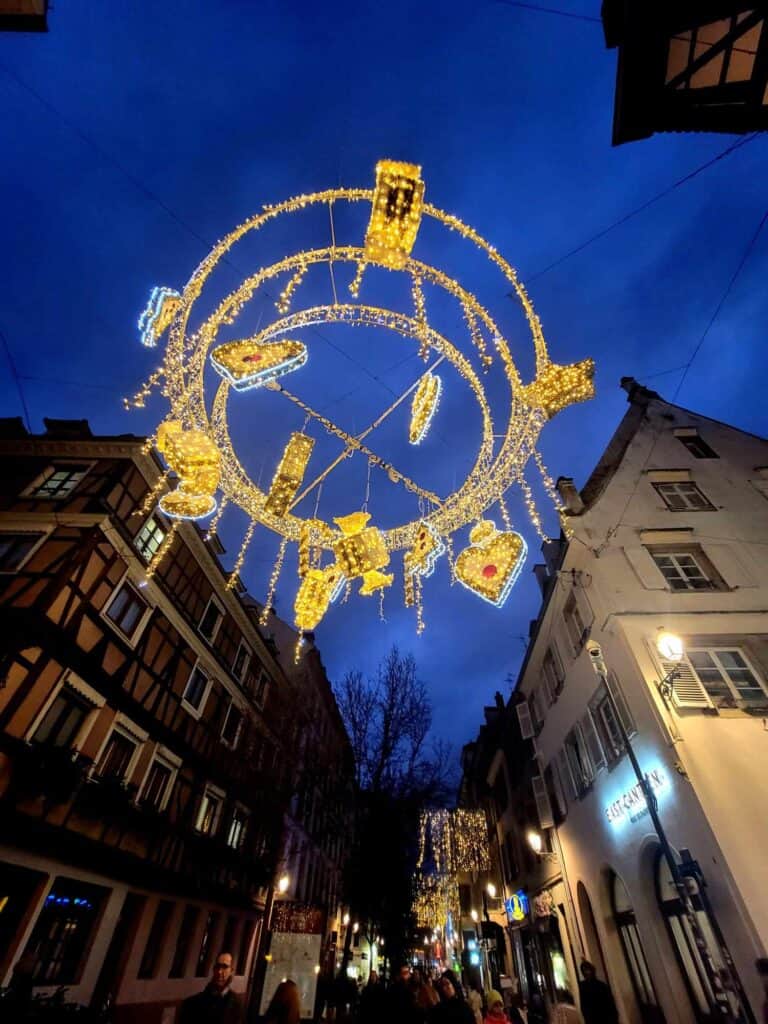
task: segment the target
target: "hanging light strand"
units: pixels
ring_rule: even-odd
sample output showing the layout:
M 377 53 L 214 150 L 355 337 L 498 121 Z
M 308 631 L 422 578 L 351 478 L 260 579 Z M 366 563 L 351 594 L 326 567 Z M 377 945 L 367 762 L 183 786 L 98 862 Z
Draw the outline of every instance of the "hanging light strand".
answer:
M 271 607 L 272 607 L 277 584 L 282 567 L 288 542 L 286 538 L 282 538 L 273 570 L 271 575 L 266 599 L 262 613 L 259 620 L 261 625 L 266 625 Z
M 237 585 L 239 581 L 239 575 L 244 563 L 247 551 L 252 539 L 256 524 L 255 520 L 251 520 L 246 531 L 245 535 L 232 570 L 226 582 L 226 589 L 234 589 Z

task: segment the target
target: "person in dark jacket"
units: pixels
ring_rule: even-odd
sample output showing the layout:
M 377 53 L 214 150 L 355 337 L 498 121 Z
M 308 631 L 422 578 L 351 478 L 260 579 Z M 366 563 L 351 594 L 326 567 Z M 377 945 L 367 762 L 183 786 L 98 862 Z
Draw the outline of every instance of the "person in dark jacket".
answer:
M 215 959 L 212 979 L 202 992 L 185 1000 L 182 1004 L 179 1024 L 243 1024 L 243 1009 L 240 999 L 232 992 L 230 987 L 233 977 L 233 955 L 228 952 L 222 952 Z
M 385 1024 L 386 1018 L 386 991 L 375 970 L 371 970 L 367 983 L 361 991 L 359 1003 L 359 1016 L 360 1024 Z
M 475 1016 L 465 1001 L 460 985 L 455 975 L 450 971 L 444 971 L 436 986 L 441 1001 L 428 1012 L 428 1024 L 475 1024 Z
M 587 961 L 582 961 L 580 968 L 583 979 L 579 984 L 579 990 L 581 1010 L 586 1024 L 618 1024 L 618 1012 L 612 994 L 608 985 L 597 978 L 594 965 Z

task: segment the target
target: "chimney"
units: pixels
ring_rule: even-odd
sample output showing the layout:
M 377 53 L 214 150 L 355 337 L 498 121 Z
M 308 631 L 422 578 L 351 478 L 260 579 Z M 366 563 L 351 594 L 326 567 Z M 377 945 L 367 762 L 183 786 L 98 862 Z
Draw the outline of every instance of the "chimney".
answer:
M 643 406 L 647 405 L 650 400 L 660 398 L 658 393 L 647 388 L 637 382 L 635 378 L 626 376 L 621 378 L 620 383 L 621 388 L 627 392 L 629 402 L 638 404 Z
M 584 509 L 584 504 L 572 478 L 564 477 L 559 477 L 556 483 L 556 488 L 562 500 L 566 510 L 571 514 L 580 514 Z
M 496 705 L 500 710 L 504 710 L 505 706 L 504 698 L 500 692 L 496 690 L 495 695 L 495 701 Z
M 542 563 L 540 563 L 533 566 L 533 572 L 541 591 L 543 597 L 550 577 L 547 566 Z

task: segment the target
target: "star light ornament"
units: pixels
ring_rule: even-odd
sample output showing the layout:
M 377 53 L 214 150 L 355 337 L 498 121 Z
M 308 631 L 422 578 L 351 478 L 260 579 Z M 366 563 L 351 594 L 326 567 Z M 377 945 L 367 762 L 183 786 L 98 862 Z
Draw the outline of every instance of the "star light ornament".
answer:
M 474 527 L 470 534 L 470 546 L 460 553 L 456 561 L 456 577 L 463 585 L 497 607 L 503 605 L 520 573 L 527 554 L 527 546 L 523 537 L 514 531 L 500 532 L 491 520 L 483 520 Z
M 156 347 L 158 340 L 171 323 L 181 303 L 181 297 L 179 291 L 163 286 L 158 286 L 153 289 L 147 306 L 140 316 L 138 323 L 142 344 L 146 347 Z

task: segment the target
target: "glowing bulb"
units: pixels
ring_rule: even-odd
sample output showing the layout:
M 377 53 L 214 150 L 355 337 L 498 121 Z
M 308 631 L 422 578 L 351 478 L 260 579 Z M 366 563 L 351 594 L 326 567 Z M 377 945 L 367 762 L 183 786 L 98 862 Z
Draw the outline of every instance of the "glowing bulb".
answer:
M 342 920 L 342 923 L 345 927 L 349 925 L 350 919 L 349 913 L 345 913 Z
M 495 898 L 497 894 L 497 890 L 495 885 L 491 882 L 489 882 L 486 887 L 486 891 L 491 898 Z
M 537 855 L 541 853 L 542 847 L 542 838 L 540 834 L 533 830 L 529 830 L 526 837 L 528 843 L 531 848 Z
M 677 635 L 660 628 L 657 635 L 656 646 L 660 655 L 664 660 L 675 663 L 680 662 L 684 653 L 684 645 L 682 639 Z
M 472 909 L 470 913 L 471 918 L 473 922 L 477 922 L 478 920 L 478 914 L 476 910 Z
M 286 874 L 279 879 L 277 888 L 281 894 L 285 894 L 290 886 L 290 877 Z

